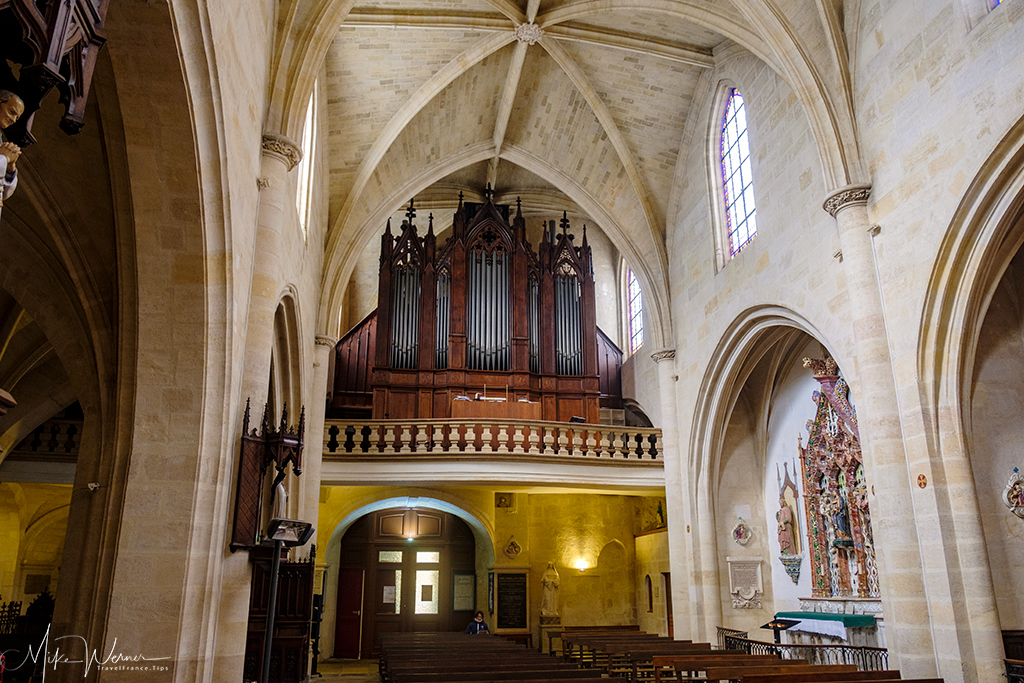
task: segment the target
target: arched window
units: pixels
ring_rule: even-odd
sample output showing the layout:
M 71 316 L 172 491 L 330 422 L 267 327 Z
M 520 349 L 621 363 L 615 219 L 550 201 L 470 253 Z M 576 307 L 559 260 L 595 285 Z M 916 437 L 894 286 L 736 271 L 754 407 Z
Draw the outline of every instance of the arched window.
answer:
M 652 581 L 650 575 L 645 575 L 645 583 L 647 602 L 647 613 L 653 613 L 654 609 L 654 601 Z
M 721 124 L 720 139 L 720 163 L 725 214 L 725 230 L 729 249 L 728 258 L 735 256 L 756 236 L 756 217 L 749 141 L 743 97 L 736 88 L 731 88 L 728 92 Z
M 629 354 L 633 353 L 643 345 L 643 310 L 642 295 L 640 285 L 632 270 L 628 268 L 627 273 L 627 325 Z
M 302 147 L 303 155 L 298 168 L 298 181 L 296 197 L 296 207 L 301 228 L 306 236 L 310 210 L 310 201 L 312 190 L 312 168 L 317 140 L 316 135 L 316 98 L 317 84 L 314 83 L 313 92 L 310 97 L 305 119 L 302 138 Z

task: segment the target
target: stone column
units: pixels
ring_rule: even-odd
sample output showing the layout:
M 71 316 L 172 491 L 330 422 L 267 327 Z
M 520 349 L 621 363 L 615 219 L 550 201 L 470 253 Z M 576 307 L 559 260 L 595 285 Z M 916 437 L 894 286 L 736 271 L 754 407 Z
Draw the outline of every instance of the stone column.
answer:
M 284 276 L 282 260 L 285 211 L 293 205 L 288 174 L 299 162 L 302 154 L 297 145 L 283 135 L 264 133 L 262 140 L 262 158 L 260 184 L 261 189 L 258 212 L 250 300 L 247 324 L 241 400 L 252 399 L 254 420 L 259 421 L 267 392 L 274 333 L 274 320 Z M 294 419 L 298 419 L 298 406 L 289 406 Z M 271 416 L 271 422 L 275 424 L 279 416 Z
M 881 295 L 877 278 L 866 206 L 870 191 L 870 185 L 849 185 L 827 196 L 823 206 L 836 220 L 840 242 L 856 345 L 857 368 L 843 368 L 846 373 L 856 373 L 858 390 L 855 396 L 867 478 L 872 494 L 869 498 L 877 560 L 880 566 L 880 579 L 891 668 L 899 668 L 905 676 L 926 677 L 937 675 L 937 655 L 933 641 L 929 605 L 924 578 L 924 564 L 908 467 Z
M 679 446 L 679 438 L 676 390 L 677 375 L 675 362 L 676 352 L 670 348 L 652 353 L 652 358 L 657 364 L 662 421 L 662 456 L 664 463 L 666 500 L 670 533 L 669 540 L 674 637 L 678 639 L 692 639 L 693 617 L 690 607 L 691 554 L 687 550 L 687 537 L 684 531 L 689 521 L 686 498 L 687 490 L 685 473 L 687 469 L 685 456 Z
M 261 175 L 258 181 L 260 191 L 248 312 L 246 320 L 244 355 L 238 409 L 232 413 L 236 418 L 233 452 L 235 461 L 231 477 L 232 487 L 230 504 L 233 511 L 240 441 L 241 421 L 246 399 L 251 398 L 253 422 L 259 424 L 268 392 L 270 364 L 274 337 L 274 320 L 284 276 L 282 260 L 285 211 L 292 201 L 288 188 L 288 173 L 298 162 L 301 156 L 298 146 L 283 136 L 272 134 L 263 134 Z M 238 680 L 242 673 L 247 624 L 251 574 L 248 552 L 240 551 L 225 556 L 220 584 L 220 614 L 217 625 L 218 641 L 227 644 L 214 664 L 214 680 Z M 298 407 L 289 406 L 290 419 L 298 422 Z M 271 415 L 270 423 L 276 425 L 281 415 Z M 296 493 L 292 487 L 289 494 L 294 498 Z M 233 517 L 229 514 L 228 524 L 233 524 Z
M 337 338 L 318 334 L 315 338 L 312 384 L 307 412 L 306 433 L 304 438 L 303 473 L 298 479 L 300 489 L 298 514 L 300 518 L 318 524 L 319 498 L 328 379 L 331 356 L 337 343 Z M 317 546 L 318 564 L 323 562 L 326 544 Z M 314 539 L 327 539 L 331 530 L 322 530 L 318 528 L 318 532 Z

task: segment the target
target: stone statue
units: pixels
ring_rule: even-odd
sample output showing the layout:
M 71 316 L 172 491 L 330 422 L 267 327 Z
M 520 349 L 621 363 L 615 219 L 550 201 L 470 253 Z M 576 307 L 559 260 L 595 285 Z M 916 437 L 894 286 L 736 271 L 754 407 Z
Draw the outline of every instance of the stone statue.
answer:
M 0 208 L 3 202 L 11 196 L 17 185 L 16 163 L 21 154 L 21 148 L 12 142 L 4 140 L 2 133 L 0 133 Z M 6 90 L 0 90 L 0 130 L 6 129 L 17 121 L 24 111 L 24 102 L 15 94 Z
M 541 614 L 542 623 L 558 623 L 558 599 L 559 575 L 555 567 L 553 562 L 549 562 L 547 568 L 542 576 L 542 585 L 543 589 L 542 593 Z
M 272 513 L 271 519 L 288 519 L 288 494 L 283 482 L 278 481 L 274 489 Z
M 780 510 L 776 513 L 777 525 L 777 532 L 780 549 L 780 554 L 786 556 L 795 554 L 795 548 L 793 526 L 793 514 L 790 507 L 784 498 L 780 498 Z

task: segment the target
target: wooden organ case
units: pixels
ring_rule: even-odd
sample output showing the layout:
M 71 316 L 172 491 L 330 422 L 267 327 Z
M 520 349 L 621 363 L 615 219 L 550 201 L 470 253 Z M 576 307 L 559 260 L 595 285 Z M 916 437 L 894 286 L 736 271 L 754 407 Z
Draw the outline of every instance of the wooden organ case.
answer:
M 519 201 L 510 225 L 507 207 L 495 206 L 490 191 L 484 204 L 463 203 L 461 194 L 449 239 L 438 247 L 430 216 L 425 236 L 419 236 L 412 202 L 396 236 L 389 223 L 382 238 L 379 275 L 378 309 L 338 342 L 331 416 L 354 417 L 371 405 L 373 419 L 479 417 L 565 421 L 579 416 L 589 423 L 600 422 L 600 407 L 621 408 L 621 351 L 596 327 L 595 290 L 591 251 L 585 229 L 577 247 L 564 213 L 558 231 L 551 220 L 535 253 L 528 240 Z M 475 397 L 479 394 L 508 401 L 486 404 L 484 412 L 467 411 L 460 397 Z M 368 361 L 372 353 L 372 370 L 367 381 L 359 380 Z

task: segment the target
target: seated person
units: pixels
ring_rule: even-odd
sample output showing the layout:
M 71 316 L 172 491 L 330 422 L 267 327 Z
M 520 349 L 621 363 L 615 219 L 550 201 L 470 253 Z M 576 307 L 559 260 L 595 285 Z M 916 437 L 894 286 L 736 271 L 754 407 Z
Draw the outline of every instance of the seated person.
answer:
M 483 612 L 478 610 L 475 614 L 474 620 L 469 623 L 465 629 L 465 633 L 470 634 L 489 634 L 488 628 L 484 620 Z

